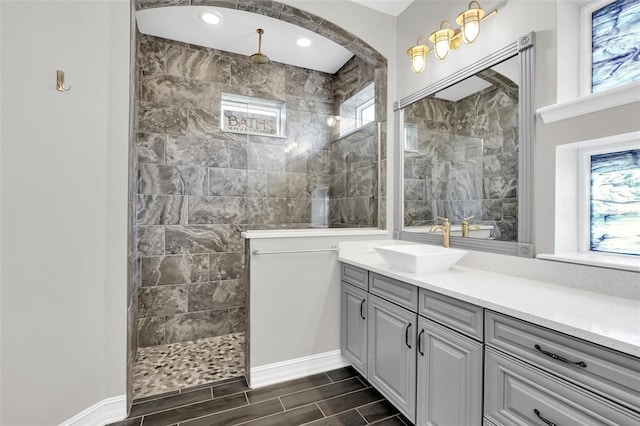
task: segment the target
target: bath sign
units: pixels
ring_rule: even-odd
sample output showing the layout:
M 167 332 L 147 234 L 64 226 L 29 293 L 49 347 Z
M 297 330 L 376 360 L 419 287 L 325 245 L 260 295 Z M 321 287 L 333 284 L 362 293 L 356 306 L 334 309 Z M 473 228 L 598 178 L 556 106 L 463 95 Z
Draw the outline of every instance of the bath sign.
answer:
M 221 130 L 227 132 L 277 137 L 285 138 L 286 121 L 285 102 L 251 97 L 226 93 L 222 93 L 221 98 Z

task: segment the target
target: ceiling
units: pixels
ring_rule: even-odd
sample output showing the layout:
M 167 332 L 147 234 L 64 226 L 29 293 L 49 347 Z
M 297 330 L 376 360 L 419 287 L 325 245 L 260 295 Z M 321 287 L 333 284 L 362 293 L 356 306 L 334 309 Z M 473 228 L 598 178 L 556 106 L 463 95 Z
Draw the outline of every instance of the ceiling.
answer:
M 264 29 L 262 51 L 272 61 L 333 74 L 337 71 L 352 57 L 353 53 L 334 42 L 316 33 L 275 18 L 234 9 L 202 6 L 174 6 L 144 9 L 136 12 L 136 20 L 140 33 L 249 56 L 258 51 L 258 28 Z M 222 22 L 214 27 L 200 20 L 199 13 L 204 10 L 214 10 L 222 16 Z M 304 48 L 297 45 L 296 40 L 302 37 L 309 39 L 311 43 L 309 47 Z
M 396 17 L 404 11 L 415 0 L 350 0 L 362 5 Z
M 333 74 L 339 70 L 353 55 L 349 50 L 316 33 L 281 20 L 262 15 L 234 9 L 204 6 L 173 6 L 145 9 L 136 12 L 136 20 L 140 33 L 248 56 L 258 52 L 258 28 L 264 29 L 262 51 L 272 61 Z M 356 3 L 392 16 L 398 16 L 415 0 L 350 0 Z M 212 26 L 204 23 L 199 17 L 199 13 L 204 10 L 214 10 L 222 16 L 222 23 Z M 296 40 L 302 37 L 309 39 L 312 44 L 304 49 L 296 44 Z

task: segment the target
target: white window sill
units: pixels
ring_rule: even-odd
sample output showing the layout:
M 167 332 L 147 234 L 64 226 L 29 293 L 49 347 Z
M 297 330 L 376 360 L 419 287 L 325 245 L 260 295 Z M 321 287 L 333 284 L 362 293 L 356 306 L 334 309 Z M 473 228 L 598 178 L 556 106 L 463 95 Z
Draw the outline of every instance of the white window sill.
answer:
M 552 254 L 538 254 L 537 258 L 542 259 L 570 263 L 629 271 L 640 272 L 640 256 L 620 255 L 602 253 L 586 252 L 576 252 L 572 253 Z
M 572 100 L 561 103 L 540 108 L 536 111 L 542 118 L 543 122 L 547 124 L 615 107 L 631 103 L 640 101 L 640 80 L 629 84 L 611 89 L 598 93 L 586 95 Z

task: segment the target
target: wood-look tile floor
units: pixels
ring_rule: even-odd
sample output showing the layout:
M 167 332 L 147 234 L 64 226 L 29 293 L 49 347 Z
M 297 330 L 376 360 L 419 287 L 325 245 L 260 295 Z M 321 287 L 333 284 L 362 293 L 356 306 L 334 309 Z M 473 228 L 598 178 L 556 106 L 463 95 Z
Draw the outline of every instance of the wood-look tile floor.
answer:
M 258 426 L 295 426 L 300 425 L 319 426 L 360 425 L 401 426 L 412 425 L 391 404 L 351 367 L 347 367 L 252 390 L 246 386 L 244 379 L 233 380 L 185 389 L 154 397 L 135 400 L 128 418 L 109 426 L 230 426 L 235 425 Z

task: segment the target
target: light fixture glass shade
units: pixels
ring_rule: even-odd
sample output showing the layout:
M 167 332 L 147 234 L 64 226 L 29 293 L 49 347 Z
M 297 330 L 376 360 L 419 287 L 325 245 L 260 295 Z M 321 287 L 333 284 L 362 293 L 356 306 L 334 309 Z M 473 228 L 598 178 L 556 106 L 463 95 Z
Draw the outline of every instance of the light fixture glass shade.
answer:
M 411 64 L 411 68 L 414 73 L 419 73 L 423 71 L 425 66 L 426 61 L 426 57 L 429 52 L 429 47 L 425 44 L 419 44 L 420 40 L 418 40 L 418 44 L 408 49 L 407 53 L 410 57 Z
M 446 58 L 450 50 L 450 43 L 453 36 L 454 32 L 451 28 L 451 23 L 447 21 L 443 21 L 441 24 L 440 29 L 434 32 L 429 36 L 429 40 L 434 44 L 434 51 L 437 58 L 441 60 Z M 446 24 L 449 27 L 445 27 Z
M 473 43 L 478 37 L 480 29 L 480 23 L 485 14 L 484 10 L 482 9 L 477 1 L 473 1 L 469 3 L 469 9 L 459 14 L 456 19 L 456 23 L 461 26 L 463 42 L 467 44 Z

